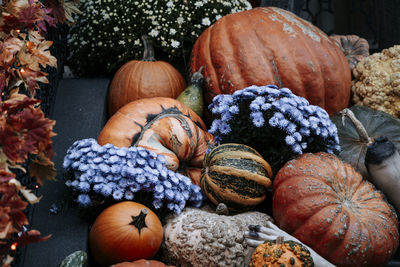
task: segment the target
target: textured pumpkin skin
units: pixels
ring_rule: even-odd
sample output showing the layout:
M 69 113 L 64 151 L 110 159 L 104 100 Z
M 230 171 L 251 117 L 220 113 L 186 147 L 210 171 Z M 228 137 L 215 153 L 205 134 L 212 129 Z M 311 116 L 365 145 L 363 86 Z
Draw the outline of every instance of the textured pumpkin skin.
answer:
M 257 151 L 250 147 L 242 144 L 227 143 L 218 146 L 209 152 L 204 158 L 203 171 L 200 182 L 204 194 L 216 205 L 223 203 L 227 205 L 230 210 L 240 211 L 250 209 L 264 201 L 266 197 L 267 190 L 272 184 L 271 180 L 272 172 L 270 165 L 265 161 Z
M 204 155 L 209 145 L 213 144 L 214 140 L 213 136 L 207 132 L 204 123 L 200 117 L 189 108 L 175 99 L 160 97 L 154 98 L 147 98 L 134 101 L 126 105 L 110 118 L 98 136 L 98 144 L 103 145 L 109 143 L 119 147 L 128 147 L 134 145 L 140 146 L 165 156 L 167 161 L 166 166 L 173 171 L 179 171 L 190 177 L 195 184 L 200 185 L 200 178 Z
M 160 221 L 156 215 L 149 209 L 140 203 L 125 201 L 113 205 L 104 210 L 96 219 L 90 231 L 89 238 L 90 248 L 96 262 L 102 266 L 109 266 L 116 263 L 124 261 L 132 261 L 145 258 L 150 258 L 154 256 L 161 245 L 163 237 L 163 229 Z M 132 221 L 132 216 L 138 216 L 142 209 L 147 209 L 148 213 L 145 218 L 145 226 L 139 230 L 136 226 L 130 224 Z
M 367 40 L 356 35 L 333 35 L 329 37 L 342 51 L 347 59 L 350 69 L 350 70 L 354 69 L 361 60 L 365 57 L 369 56 L 369 45 Z
M 300 158 L 290 161 L 279 171 L 274 180 L 273 191 L 273 212 L 277 225 L 283 230 L 292 235 L 315 250 L 320 255 L 337 266 L 381 266 L 391 259 L 397 249 L 399 238 L 397 217 L 392 206 L 387 203 L 383 194 L 379 191 L 369 182 L 365 180 L 348 164 L 342 162 L 337 156 L 322 152 L 314 154 L 304 154 Z
M 309 251 L 304 245 L 291 240 L 287 241 L 284 241 L 279 245 L 276 240 L 268 240 L 263 243 L 256 248 L 252 255 L 250 267 L 275 266 L 281 266 L 282 263 L 284 266 L 305 267 L 313 267 L 314 263 Z
M 213 267 L 220 266 L 248 266 L 248 256 L 252 250 L 246 243 L 244 239 L 244 234 L 248 229 L 248 225 L 260 225 L 265 226 L 268 221 L 272 221 L 272 218 L 267 214 L 255 211 L 244 212 L 233 215 L 222 215 L 218 214 L 207 205 L 203 205 L 202 209 L 187 207 L 179 214 L 171 214 L 166 217 L 166 222 L 164 225 L 164 241 L 160 249 L 160 252 L 163 262 L 175 264 L 180 267 L 205 266 Z
M 185 81 L 181 74 L 169 63 L 162 61 L 149 61 L 133 60 L 124 64 L 115 74 L 110 85 L 108 99 L 108 109 L 109 115 L 113 115 L 116 111 L 124 105 L 132 101 L 143 98 L 160 97 L 165 97 L 176 98 L 186 87 Z
M 191 72 L 194 73 L 200 66 L 204 66 L 204 76 L 207 82 L 204 97 L 207 105 L 211 103 L 214 96 L 220 94 L 231 94 L 235 91 L 253 85 L 277 84 L 280 88 L 286 87 L 291 89 L 294 94 L 304 97 L 312 104 L 321 106 L 331 115 L 348 106 L 350 97 L 351 75 L 347 61 L 340 49 L 330 40 L 326 34 L 308 22 L 287 11 L 274 7 L 259 7 L 225 16 L 205 30 L 198 39 L 193 48 L 191 58 Z

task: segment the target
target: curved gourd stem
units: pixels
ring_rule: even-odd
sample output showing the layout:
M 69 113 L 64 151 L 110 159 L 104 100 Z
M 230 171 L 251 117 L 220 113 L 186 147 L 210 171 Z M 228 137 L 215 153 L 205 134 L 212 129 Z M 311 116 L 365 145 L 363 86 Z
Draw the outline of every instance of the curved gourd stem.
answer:
M 130 216 L 132 217 L 132 221 L 128 224 L 135 226 L 138 230 L 140 235 L 141 228 L 147 227 L 145 221 L 146 217 L 148 213 L 148 210 L 145 208 L 143 208 L 138 216 Z
M 360 121 L 359 121 L 351 110 L 347 108 L 343 109 L 345 110 L 340 111 L 340 113 L 342 116 L 342 121 L 344 125 L 344 117 L 348 117 L 350 120 L 354 125 L 362 143 L 369 145 L 373 143 L 373 139 L 369 137 L 369 136 L 366 130 Z
M 152 62 L 156 61 L 155 56 L 154 49 L 151 42 L 150 38 L 146 35 L 142 35 L 141 38 L 144 48 L 143 56 L 142 60 L 145 61 L 152 61 Z
M 172 111 L 168 111 L 170 112 L 161 113 L 159 114 L 153 119 L 145 125 L 140 127 L 142 127 L 142 128 L 140 133 L 136 140 L 136 138 L 135 137 L 131 145 L 132 146 L 136 147 L 137 145 L 143 137 L 144 133 L 157 121 L 163 118 L 168 117 L 173 117 L 177 119 L 181 124 L 184 129 L 190 129 L 190 128 L 186 121 L 180 117 L 184 116 L 189 117 L 180 112 Z

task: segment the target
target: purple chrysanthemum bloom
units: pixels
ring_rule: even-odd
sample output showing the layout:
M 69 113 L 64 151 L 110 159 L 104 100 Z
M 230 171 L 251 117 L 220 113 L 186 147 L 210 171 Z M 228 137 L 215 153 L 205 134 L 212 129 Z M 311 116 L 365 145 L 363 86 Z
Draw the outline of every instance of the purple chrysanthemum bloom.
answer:
M 73 147 L 69 148 L 64 160 L 67 171 L 74 175 L 74 179 L 67 180 L 66 185 L 78 193 L 84 192 L 89 199 L 86 203 L 92 205 L 92 196 L 96 198 L 96 202 L 102 198 L 111 198 L 118 201 L 134 199 L 134 193 L 140 191 L 153 193 L 154 200 L 157 199 L 155 208 L 161 207 L 158 203 L 169 202 L 172 211 L 177 212 L 182 211 L 183 201 L 186 205 L 190 198 L 194 200 L 192 204 L 199 206 L 199 201 L 200 187 L 192 184 L 190 179 L 187 177 L 169 170 L 166 166 L 166 160 L 164 156 L 140 147 L 119 148 L 109 144 L 100 147 L 95 140 L 86 139 L 82 145 L 80 141 L 75 142 Z M 197 188 L 198 192 L 194 190 L 187 191 L 188 184 Z M 101 148 L 105 148 L 102 154 L 97 153 Z M 91 154 L 91 156 L 77 156 L 86 154 Z M 176 204 L 180 201 L 180 205 Z
M 124 194 L 122 191 L 118 190 L 117 190 L 115 191 L 114 191 L 112 195 L 115 200 L 121 200 L 123 198 Z
M 79 205 L 83 207 L 87 207 L 92 205 L 92 202 L 89 196 L 90 195 L 85 194 L 81 194 L 77 197 L 77 201 Z
M 209 132 L 213 134 L 218 143 L 241 143 L 257 149 L 268 162 L 284 158 L 288 160 L 300 154 L 307 152 L 332 151 L 337 152 L 338 143 L 336 140 L 337 132 L 326 111 L 319 107 L 310 105 L 306 99 L 295 95 L 287 88 L 280 89 L 276 86 L 253 86 L 235 91 L 232 95 L 228 95 L 215 97 L 208 108 L 215 109 L 214 116 Z M 223 110 L 221 108 L 221 99 L 230 99 L 231 104 Z M 272 162 L 274 171 L 276 171 L 286 162 Z M 239 106 L 237 114 L 231 113 L 231 109 Z M 228 124 L 230 128 L 229 132 L 225 130 L 226 126 L 222 123 Z M 227 116 L 228 112 L 232 117 Z

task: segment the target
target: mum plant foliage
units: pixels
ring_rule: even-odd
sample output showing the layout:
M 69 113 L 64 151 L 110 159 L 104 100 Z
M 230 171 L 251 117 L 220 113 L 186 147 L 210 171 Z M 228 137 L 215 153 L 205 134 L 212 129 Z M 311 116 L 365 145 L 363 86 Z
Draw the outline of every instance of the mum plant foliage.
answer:
M 75 141 L 68 150 L 64 159 L 63 167 L 69 174 L 70 179 L 66 181 L 66 185 L 71 188 L 74 193 L 76 202 L 82 207 L 91 207 L 110 199 L 114 201 L 132 200 L 134 199 L 137 203 L 142 201 L 135 196 L 143 192 L 149 192 L 152 196 L 152 206 L 157 210 L 165 206 L 170 210 L 176 213 L 180 213 L 188 202 L 197 207 L 201 205 L 203 198 L 200 187 L 192 183 L 190 178 L 170 170 L 165 166 L 166 160 L 164 156 L 140 147 L 133 146 L 128 148 L 124 147 L 120 148 L 110 144 L 107 144 L 103 146 L 99 145 L 94 138 Z
M 13 254 L 17 246 L 22 246 L 29 243 L 42 241 L 47 239 L 51 236 L 41 237 L 40 232 L 36 230 L 29 230 L 29 221 L 24 211 L 28 204 L 36 204 L 40 199 L 31 192 L 31 188 L 27 188 L 16 174 L 17 170 L 24 172 L 33 177 L 41 184 L 44 179 L 55 179 L 56 172 L 51 158 L 53 154 L 51 138 L 56 134 L 52 131 L 55 122 L 45 117 L 40 107 L 40 100 L 34 98 L 36 90 L 40 88 L 39 83 L 48 83 L 47 74 L 41 69 L 48 66 L 53 67 L 57 65 L 56 58 L 52 56 L 49 50 L 52 42 L 45 40 L 44 36 L 48 26 L 55 26 L 57 22 L 65 22 L 68 16 L 63 13 L 65 5 L 53 0 L 48 2 L 52 9 L 36 0 L 4 0 L 0 6 L 1 15 L 0 20 L 0 121 L 0 262 L 2 266 L 8 266 L 13 260 Z
M 279 89 L 276 85 L 259 86 L 252 86 L 236 91 L 231 95 L 222 94 L 215 96 L 209 107 L 214 117 L 209 132 L 215 136 L 215 140 L 220 143 L 242 143 L 254 148 L 269 162 L 275 173 L 288 161 L 304 153 L 320 152 L 337 153 L 340 149 L 336 126 L 331 121 L 327 112 L 318 106 L 312 105 L 304 98 L 295 95 L 287 88 Z
M 144 1 L 130 0 L 84 0 L 80 8 L 82 14 L 77 17 L 77 21 L 72 28 L 70 42 L 71 57 L 70 64 L 78 75 L 90 75 L 109 74 L 113 72 L 126 62 L 134 59 L 138 60 L 142 58 L 143 46 L 140 39 L 141 35 L 148 35 L 154 40 L 153 45 L 159 48 L 158 52 L 166 54 L 168 58 L 181 57 L 188 58 L 191 49 L 201 32 L 224 15 L 250 9 L 251 5 L 245 0 L 183 0 L 148 0 Z

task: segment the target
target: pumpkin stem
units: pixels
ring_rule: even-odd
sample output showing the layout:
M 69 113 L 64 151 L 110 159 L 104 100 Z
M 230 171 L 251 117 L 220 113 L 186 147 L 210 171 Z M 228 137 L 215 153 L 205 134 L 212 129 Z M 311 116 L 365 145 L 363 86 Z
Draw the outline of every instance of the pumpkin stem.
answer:
M 147 35 L 142 35 L 141 38 L 144 48 L 143 59 L 141 60 L 146 61 L 156 61 L 155 56 L 154 49 L 152 45 L 151 40 Z
M 145 223 L 145 219 L 148 213 L 148 210 L 145 208 L 143 208 L 138 216 L 130 216 L 132 217 L 132 221 L 128 224 L 135 226 L 138 230 L 140 235 L 141 228 L 147 227 Z
M 276 244 L 279 245 L 283 244 L 284 238 L 283 236 L 278 236 L 276 240 Z
M 217 207 L 216 208 L 216 213 L 219 215 L 229 215 L 229 211 L 227 205 L 223 203 L 219 203 Z
M 201 66 L 197 72 L 193 73 L 190 83 L 191 85 L 195 85 L 201 88 L 203 84 L 204 80 L 204 76 L 202 74 L 203 66 Z
M 369 137 L 367 132 L 365 128 L 360 121 L 356 118 L 354 114 L 350 109 L 346 108 L 344 110 L 340 111 L 340 112 L 342 116 L 342 122 L 344 125 L 344 117 L 348 117 L 355 127 L 362 143 L 371 144 L 373 141 L 373 139 Z

